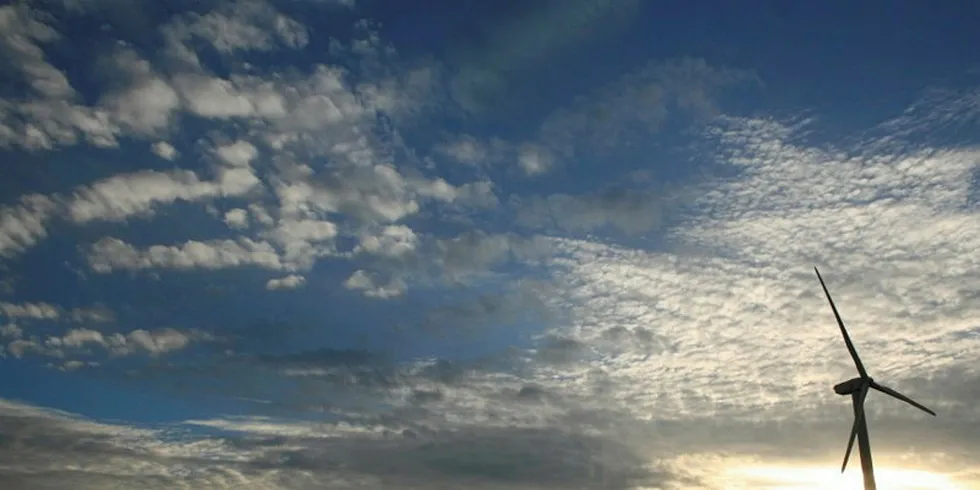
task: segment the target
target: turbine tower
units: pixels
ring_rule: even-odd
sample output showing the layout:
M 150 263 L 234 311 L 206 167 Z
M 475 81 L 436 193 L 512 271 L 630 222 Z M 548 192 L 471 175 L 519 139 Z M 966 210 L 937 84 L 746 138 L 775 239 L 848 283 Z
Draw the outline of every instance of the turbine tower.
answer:
M 876 490 L 867 424 L 864 409 L 864 402 L 869 390 L 874 389 L 912 405 L 934 416 L 936 413 L 908 397 L 890 388 L 879 384 L 868 375 L 859 357 L 827 288 L 818 270 L 814 267 L 815 271 L 832 309 L 850 355 L 854 362 L 859 376 L 834 386 L 834 391 L 841 396 L 851 395 L 853 410 L 855 416 L 841 471 L 843 473 L 846 467 L 856 437 L 857 437 L 865 490 Z

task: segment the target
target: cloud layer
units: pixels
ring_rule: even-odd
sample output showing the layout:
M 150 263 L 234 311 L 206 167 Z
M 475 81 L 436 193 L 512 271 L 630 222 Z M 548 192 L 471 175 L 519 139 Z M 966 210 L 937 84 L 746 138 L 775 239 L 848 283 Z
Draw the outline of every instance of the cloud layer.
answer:
M 0 392 L 0 483 L 5 488 L 344 488 L 610 489 L 775 488 L 814 468 L 809 484 L 844 485 L 820 469 L 836 465 L 846 441 L 850 406 L 829 388 L 855 374 L 811 267 L 820 267 L 871 375 L 940 413 L 932 420 L 894 400 L 872 395 L 868 407 L 881 477 L 938 488 L 980 488 L 978 358 L 980 352 L 978 169 L 975 140 L 950 142 L 943 130 L 977 126 L 976 90 L 930 89 L 909 107 L 848 140 L 832 136 L 833 120 L 769 110 L 741 111 L 728 97 L 734 90 L 768 90 L 757 72 L 689 57 L 649 60 L 584 88 L 557 106 L 535 107 L 539 118 L 504 128 L 492 123 L 492 104 L 537 62 L 573 44 L 572 31 L 626 17 L 637 5 L 576 4 L 566 12 L 537 6 L 492 37 L 541 35 L 540 52 L 517 52 L 506 42 L 479 52 L 480 66 L 406 54 L 350 1 L 271 2 L 215 2 L 152 21 L 152 41 L 128 38 L 109 21 L 84 61 L 64 59 L 75 24 L 96 22 L 114 2 L 23 1 L 0 8 L 0 49 L 6 60 L 0 103 L 0 150 L 60 176 L 5 186 L 0 211 L 0 368 L 102 384 L 107 393 L 124 386 L 205 408 L 160 416 L 88 417 L 43 407 L 45 388 L 23 380 Z M 527 26 L 543 19 L 564 27 L 541 33 Z M 79 396 L 77 412 L 105 410 Z

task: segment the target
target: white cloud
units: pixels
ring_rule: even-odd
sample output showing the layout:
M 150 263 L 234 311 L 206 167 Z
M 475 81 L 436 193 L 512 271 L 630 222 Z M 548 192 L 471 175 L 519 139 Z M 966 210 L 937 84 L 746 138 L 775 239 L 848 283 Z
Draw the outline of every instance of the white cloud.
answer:
M 333 239 L 338 235 L 338 227 L 333 222 L 308 219 L 287 219 L 281 220 L 272 228 L 263 233 L 263 236 L 280 245 L 283 250 L 283 259 L 287 267 L 291 270 L 305 270 L 310 268 L 318 257 L 334 253 Z
M 242 118 L 255 116 L 276 118 L 285 116 L 284 100 L 275 88 L 266 83 L 249 85 L 260 81 L 246 77 L 234 77 L 229 80 L 202 74 L 188 73 L 176 75 L 173 79 L 174 86 L 184 100 L 189 111 L 201 117 L 217 119 Z
M 27 4 L 1 6 L 0 9 L 0 49 L 9 60 L 16 66 L 34 91 L 45 98 L 62 99 L 73 97 L 75 93 L 66 76 L 62 72 L 47 61 L 40 44 L 53 42 L 60 38 L 59 34 L 49 26 L 37 19 L 36 15 Z
M 171 161 L 175 159 L 179 154 L 175 147 L 169 143 L 164 141 L 155 142 L 151 147 L 151 151 L 157 156 L 163 159 Z
M 275 223 L 275 221 L 266 209 L 262 205 L 255 203 L 248 205 L 248 209 L 253 219 L 259 223 L 266 226 L 270 226 Z
M 145 249 L 139 249 L 117 238 L 107 237 L 92 245 L 88 251 L 86 258 L 92 270 L 101 273 L 107 273 L 117 269 L 130 270 L 138 270 L 156 268 L 191 269 L 197 268 L 214 269 L 252 265 L 270 269 L 282 269 L 283 265 L 275 249 L 266 242 L 259 242 L 246 238 L 231 240 L 188 241 L 180 245 L 155 245 Z
M 60 317 L 60 309 L 53 305 L 46 303 L 29 303 L 17 304 L 6 302 L 0 302 L 0 313 L 11 319 L 27 318 L 30 319 L 56 319 Z
M 363 233 L 360 238 L 360 243 L 355 251 L 359 251 L 391 258 L 399 258 L 411 253 L 416 249 L 419 243 L 418 237 L 411 228 L 403 225 L 390 225 L 383 228 L 377 233 Z
M 80 329 L 70 329 L 64 336 L 58 337 L 51 337 L 47 339 L 46 344 L 55 347 L 62 347 L 60 346 L 75 348 L 81 347 L 88 343 L 101 345 L 105 345 L 105 339 L 101 333 L 97 331 L 89 329 L 82 328 Z
M 43 350 L 42 346 L 34 340 L 16 339 L 8 344 L 6 349 L 14 358 L 21 358 L 25 353 L 42 352 Z
M 266 283 L 266 290 L 294 289 L 302 287 L 306 281 L 303 276 L 295 275 L 289 275 L 284 277 L 271 279 Z
M 20 204 L 12 206 L 0 206 L 0 257 L 8 257 L 25 250 L 47 236 L 47 230 L 46 225 L 55 208 L 55 204 L 50 198 L 39 195 L 30 195 L 21 198 Z
M 124 335 L 120 334 L 114 334 L 107 339 L 107 343 L 114 354 L 121 355 L 127 355 L 137 352 L 145 352 L 151 355 L 158 355 L 183 349 L 196 337 L 172 328 L 164 328 L 150 331 L 141 329 L 134 330 Z
M 120 84 L 120 89 L 104 94 L 97 104 L 110 114 L 113 122 L 123 128 L 136 134 L 151 135 L 166 131 L 172 123 L 172 118 L 181 104 L 177 93 L 169 83 L 156 73 L 150 63 L 142 59 L 132 49 L 124 48 L 117 51 L 105 67 Z
M 140 354 L 155 356 L 179 351 L 189 346 L 192 342 L 213 339 L 210 335 L 196 331 L 182 331 L 172 328 L 165 328 L 149 330 L 139 329 L 124 333 L 107 333 L 87 328 L 73 328 L 60 335 L 51 335 L 41 340 L 35 337 L 26 340 L 18 339 L 8 344 L 8 350 L 17 358 L 30 354 L 56 358 L 65 358 L 81 351 L 92 355 L 91 347 L 98 347 L 103 352 L 112 356 L 129 356 Z M 63 369 L 77 369 L 83 365 L 78 365 L 73 367 L 62 365 Z M 93 361 L 89 361 L 84 365 L 93 365 Z M 69 358 L 68 362 L 77 361 Z
M 357 270 L 344 282 L 344 286 L 348 289 L 362 291 L 365 296 L 382 299 L 387 299 L 399 296 L 405 292 L 407 287 L 403 280 L 397 277 L 393 277 L 386 281 L 380 280 L 375 274 L 371 274 L 363 270 Z
M 251 116 L 255 110 L 252 103 L 246 96 L 242 95 L 226 80 L 195 75 L 184 75 L 176 77 L 174 82 L 189 105 L 189 109 L 196 114 L 206 117 L 225 118 L 235 116 Z
M 67 205 L 70 218 L 77 223 L 84 223 L 95 220 L 107 220 L 122 221 L 134 215 L 150 213 L 157 205 L 170 204 L 179 200 L 192 201 L 219 196 L 222 189 L 214 183 L 200 180 L 195 173 L 185 170 L 162 172 L 145 170 L 132 173 L 112 176 L 76 190 Z
M 277 12 L 269 3 L 261 0 L 243 0 L 238 2 L 221 4 L 217 9 L 202 15 L 193 13 L 176 18 L 164 31 L 173 41 L 186 42 L 193 37 L 203 39 L 219 52 L 229 54 L 239 50 L 252 50 L 269 51 L 280 46 L 297 49 L 305 47 L 309 41 L 308 29 L 301 23 Z
M 905 390 L 915 379 L 941 376 L 950 369 L 966 369 L 963 363 L 980 353 L 980 345 L 967 333 L 975 331 L 972 277 L 980 273 L 969 258 L 980 243 L 980 222 L 974 210 L 965 206 L 977 153 L 972 149 L 866 154 L 823 146 L 807 146 L 792 128 L 770 121 L 730 119 L 708 134 L 722 144 L 718 159 L 739 168 L 738 178 L 704 183 L 694 208 L 711 211 L 668 230 L 672 249 L 654 252 L 566 239 L 554 240 L 562 294 L 555 306 L 569 314 L 570 324 L 554 330 L 586 348 L 574 352 L 572 364 L 561 365 L 562 375 L 578 381 L 564 385 L 583 394 L 608 387 L 605 393 L 639 417 L 646 417 L 654 405 L 659 419 L 685 419 L 697 415 L 727 420 L 812 416 L 816 409 L 838 401 L 827 388 L 854 373 L 810 266 L 820 265 L 864 360 L 881 378 Z M 911 411 L 882 403 L 879 409 L 893 417 L 915 417 Z M 955 404 L 936 398 L 924 401 L 941 412 L 955 410 Z M 603 376 L 589 382 L 584 374 L 598 366 Z M 633 332 L 649 328 L 642 341 Z M 542 367 L 541 378 L 553 372 Z
M 248 219 L 248 214 L 246 210 L 238 208 L 227 211 L 224 216 L 224 221 L 230 228 L 238 230 L 248 228 L 249 224 Z
M 150 216 L 157 207 L 180 201 L 192 202 L 246 194 L 262 183 L 250 168 L 222 166 L 217 169 L 218 182 L 201 180 L 194 172 L 186 170 L 176 170 L 165 172 L 146 170 L 112 176 L 78 188 L 69 197 L 32 195 L 22 197 L 19 204 L 11 206 L 0 206 L 0 256 L 13 256 L 31 247 L 48 235 L 47 224 L 55 216 L 63 214 L 77 224 L 84 224 L 94 221 L 125 221 L 134 216 Z
M 247 141 L 241 140 L 226 145 L 220 146 L 214 151 L 220 159 L 227 164 L 236 167 L 248 167 L 251 163 L 258 155 L 258 151 L 256 147 Z
M 63 72 L 48 61 L 42 46 L 60 40 L 60 35 L 42 20 L 45 16 L 33 10 L 33 5 L 24 3 L 0 7 L 0 52 L 32 90 L 25 100 L 0 100 L 0 147 L 17 146 L 31 150 L 52 148 L 56 146 L 75 144 L 80 133 L 92 144 L 105 147 L 116 145 L 115 132 L 106 113 L 75 104 L 76 93 Z

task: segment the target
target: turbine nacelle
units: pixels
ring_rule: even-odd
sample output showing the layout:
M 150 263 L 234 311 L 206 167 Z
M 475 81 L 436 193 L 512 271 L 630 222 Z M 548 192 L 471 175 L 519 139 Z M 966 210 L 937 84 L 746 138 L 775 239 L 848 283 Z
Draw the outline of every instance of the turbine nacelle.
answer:
M 857 377 L 838 384 L 833 387 L 834 391 L 839 395 L 850 395 L 858 392 L 864 383 L 874 383 L 872 378 L 865 378 Z

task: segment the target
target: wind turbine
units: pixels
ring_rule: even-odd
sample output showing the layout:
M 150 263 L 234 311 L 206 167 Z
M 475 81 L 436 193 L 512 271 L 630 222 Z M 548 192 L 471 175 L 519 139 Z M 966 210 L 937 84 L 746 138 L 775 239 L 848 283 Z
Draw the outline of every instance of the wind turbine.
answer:
M 869 439 L 864 408 L 864 402 L 869 390 L 874 389 L 912 405 L 934 416 L 936 413 L 908 397 L 892 389 L 877 383 L 867 373 L 846 330 L 842 320 L 827 288 L 818 270 L 814 267 L 815 271 L 832 309 L 849 352 L 856 366 L 859 376 L 834 386 L 834 391 L 841 396 L 851 395 L 853 408 L 855 417 L 841 470 L 842 474 L 846 467 L 856 437 L 857 437 L 865 490 L 876 490 Z

